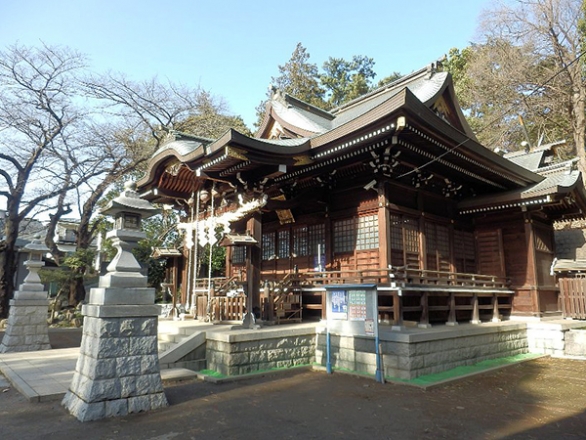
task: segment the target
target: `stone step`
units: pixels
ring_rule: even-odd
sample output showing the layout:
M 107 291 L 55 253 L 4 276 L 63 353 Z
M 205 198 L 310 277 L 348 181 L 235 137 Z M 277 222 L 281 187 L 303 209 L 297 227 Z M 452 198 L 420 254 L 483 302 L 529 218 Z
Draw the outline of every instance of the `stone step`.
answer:
M 168 321 L 159 321 L 158 332 L 158 351 L 160 356 L 172 350 L 181 344 L 181 342 L 188 338 L 202 326 L 198 322 L 193 320 L 179 321 L 170 320 Z
M 195 371 L 184 368 L 171 368 L 169 369 L 162 369 L 160 375 L 161 373 L 161 378 L 164 384 L 172 382 L 176 382 L 197 379 L 197 374 Z

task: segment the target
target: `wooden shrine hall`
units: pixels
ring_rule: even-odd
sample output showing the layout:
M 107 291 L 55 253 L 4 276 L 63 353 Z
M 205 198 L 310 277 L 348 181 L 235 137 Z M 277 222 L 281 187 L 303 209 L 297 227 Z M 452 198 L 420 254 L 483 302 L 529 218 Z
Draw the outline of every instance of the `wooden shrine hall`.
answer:
M 291 321 L 321 318 L 325 312 L 325 285 L 375 283 L 378 291 L 380 321 L 400 325 L 406 321 L 423 326 L 438 323 L 497 321 L 515 315 L 540 317 L 560 311 L 557 286 L 550 270 L 555 253 L 553 223 L 585 217 L 586 195 L 579 171 L 552 166 L 542 173 L 497 154 L 478 143 L 457 102 L 450 74 L 433 64 L 333 110 L 324 111 L 276 90 L 268 102 L 262 126 L 253 138 L 231 129 L 216 141 L 175 132 L 152 157 L 147 174 L 139 183 L 139 190 L 149 201 L 170 204 L 184 211 L 180 229 L 186 233 L 181 267 L 173 282 L 180 280 L 182 302 L 198 306 L 198 318 L 224 319 L 223 311 L 213 318 L 209 301 L 215 301 L 217 309 L 230 291 L 247 292 L 264 320 Z M 221 230 L 227 250 L 225 277 L 220 279 L 194 272 L 199 247 L 192 243 L 219 245 L 220 240 L 212 235 Z

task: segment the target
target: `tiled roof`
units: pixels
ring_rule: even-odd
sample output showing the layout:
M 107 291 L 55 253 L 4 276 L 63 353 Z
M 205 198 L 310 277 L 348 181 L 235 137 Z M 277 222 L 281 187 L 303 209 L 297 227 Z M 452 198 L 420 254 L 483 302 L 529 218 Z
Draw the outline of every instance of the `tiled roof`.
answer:
M 279 118 L 285 120 L 289 123 L 304 130 L 314 133 L 324 133 L 332 128 L 331 120 L 323 117 L 313 112 L 307 110 L 303 108 L 285 104 L 279 100 L 273 100 L 272 105 L 273 109 Z
M 422 102 L 424 103 L 435 96 L 441 89 L 444 85 L 448 74 L 447 72 L 437 72 L 430 76 L 423 71 L 419 71 L 420 75 L 405 81 L 394 82 L 363 97 L 349 103 L 331 112 L 336 116 L 332 123 L 333 127 L 337 127 L 369 111 L 394 96 L 406 87 Z
M 283 95 L 278 92 L 274 94 L 270 102 L 273 109 L 279 118 L 296 127 L 317 134 L 321 134 L 338 127 L 368 112 L 394 96 L 407 87 L 421 102 L 425 103 L 434 97 L 445 85 L 448 76 L 448 72 L 436 72 L 426 68 L 405 76 L 395 81 L 328 112 L 323 111 L 317 112 L 311 110 L 307 104 L 288 95 Z
M 213 139 L 186 134 L 178 132 L 171 132 L 161 147 L 153 154 L 153 158 L 171 150 L 180 156 L 186 155 L 197 149 L 199 147 L 203 145 L 208 145 L 213 142 Z
M 523 153 L 521 154 L 507 155 L 503 156 L 516 164 L 532 171 L 535 171 L 539 169 L 542 162 L 545 151 L 533 151 L 529 153 L 519 152 L 515 153 Z
M 491 206 L 490 210 L 499 209 L 499 207 L 518 206 L 516 205 L 530 204 L 532 200 L 539 200 L 538 203 L 545 203 L 545 200 L 538 199 L 557 194 L 567 194 L 577 185 L 582 185 L 581 175 L 579 171 L 573 171 L 569 173 L 560 173 L 554 174 L 535 184 L 525 187 L 497 194 L 493 194 L 474 198 L 470 198 L 461 202 L 459 206 L 460 211 L 464 213 L 468 213 L 480 210 L 486 210 L 481 207 Z
M 541 182 L 523 189 L 521 192 L 521 198 L 552 194 L 556 192 L 558 188 L 570 188 L 575 186 L 580 176 L 580 172 L 576 170 L 566 173 L 557 173 L 549 176 Z
M 586 272 L 586 260 L 580 259 L 575 260 L 569 259 L 559 259 L 555 261 L 552 267 L 554 272 Z

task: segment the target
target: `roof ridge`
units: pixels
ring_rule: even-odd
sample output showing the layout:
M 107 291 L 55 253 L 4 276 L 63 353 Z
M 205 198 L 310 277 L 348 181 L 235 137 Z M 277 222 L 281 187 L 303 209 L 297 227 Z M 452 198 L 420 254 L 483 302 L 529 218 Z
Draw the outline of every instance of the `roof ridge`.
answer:
M 334 119 L 334 115 L 333 115 L 328 111 L 320 108 L 314 105 L 297 98 L 286 92 L 281 92 L 280 90 L 276 90 L 271 99 L 280 102 L 279 98 L 282 98 L 284 102 L 280 103 L 284 105 L 294 103 L 298 107 L 303 107 L 307 110 L 319 116 L 325 117 L 330 120 Z
M 439 62 L 431 63 L 424 67 L 403 76 L 395 80 L 381 86 L 371 91 L 337 107 L 331 110 L 332 114 L 338 113 L 343 110 L 349 107 L 378 94 L 397 87 L 404 83 L 424 75 L 425 74 L 430 74 L 431 76 L 438 71 Z

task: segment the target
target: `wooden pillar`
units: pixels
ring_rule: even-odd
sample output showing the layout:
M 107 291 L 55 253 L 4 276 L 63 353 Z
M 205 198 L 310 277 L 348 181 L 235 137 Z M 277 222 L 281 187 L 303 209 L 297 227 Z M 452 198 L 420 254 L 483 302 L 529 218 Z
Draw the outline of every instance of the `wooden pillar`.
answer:
M 392 329 L 402 330 L 404 323 L 403 324 L 402 306 L 402 300 L 401 291 L 393 293 L 393 324 Z
M 458 323 L 456 317 L 455 292 L 450 292 L 449 297 L 449 311 L 448 320 L 445 324 L 449 326 L 454 326 L 458 325 Z
M 526 212 L 524 215 L 524 226 L 527 249 L 527 267 L 526 284 L 528 284 L 530 288 L 530 293 L 532 301 L 532 314 L 535 316 L 540 316 L 541 312 L 539 293 L 537 286 L 537 273 L 535 247 L 535 240 L 533 226 L 530 213 Z
M 479 324 L 481 323 L 479 315 L 479 302 L 477 293 L 474 293 L 472 299 L 472 304 L 473 308 L 472 313 L 472 317 L 470 322 L 473 324 Z
M 498 301 L 498 297 L 496 293 L 494 293 L 492 298 L 493 312 L 492 322 L 501 322 L 499 310 L 498 304 L 499 305 Z
M 388 197 L 385 182 L 379 182 L 378 189 L 378 219 L 379 241 L 379 268 L 388 268 L 391 262 L 391 257 L 390 252 L 391 248 L 390 243 L 390 216 L 388 208 Z
M 253 309 L 258 308 L 260 311 L 260 296 L 261 274 L 261 250 L 260 245 L 262 242 L 262 232 L 261 213 L 255 213 L 247 222 L 246 228 L 248 233 L 256 240 L 258 244 L 249 247 L 250 253 L 246 260 L 247 294 L 251 297 L 252 301 L 251 302 Z
M 418 327 L 423 328 L 427 328 L 431 327 L 431 326 L 429 322 L 429 313 L 428 296 L 428 292 L 423 292 L 420 297 L 421 313 L 420 321 L 418 325 Z

